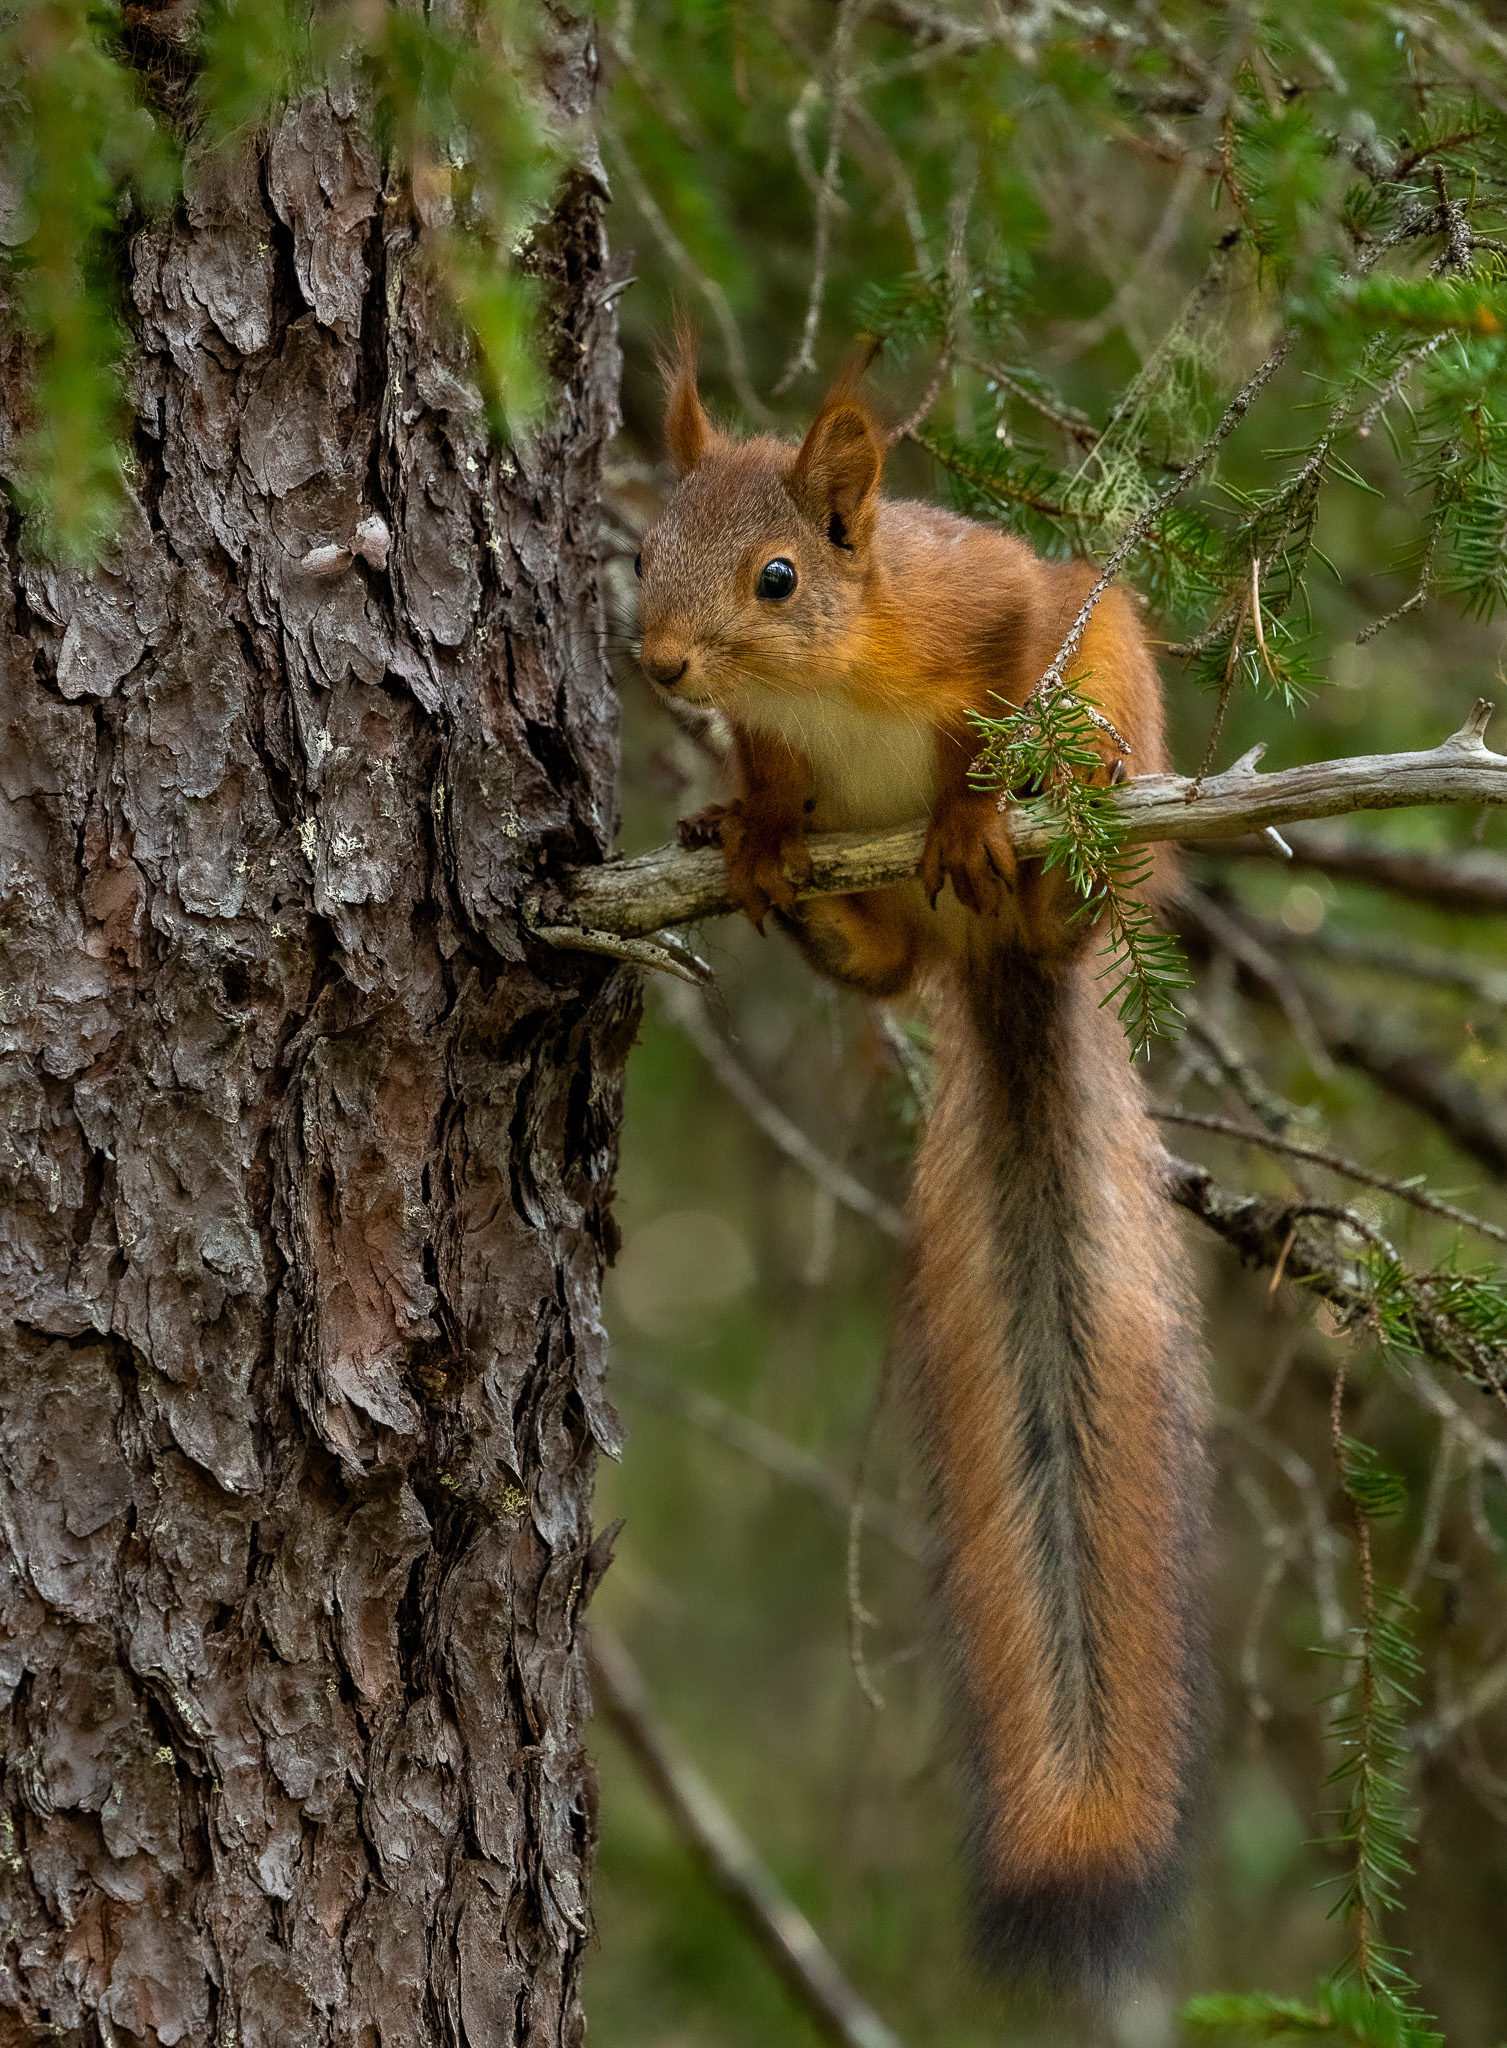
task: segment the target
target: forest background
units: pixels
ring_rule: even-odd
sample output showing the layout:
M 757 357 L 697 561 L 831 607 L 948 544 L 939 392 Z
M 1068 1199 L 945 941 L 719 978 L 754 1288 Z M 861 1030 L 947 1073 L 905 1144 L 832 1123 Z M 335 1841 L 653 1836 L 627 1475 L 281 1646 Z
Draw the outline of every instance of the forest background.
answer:
M 1501 256 L 1507 17 L 1494 8 L 643 4 L 602 14 L 609 225 L 639 281 L 623 298 L 626 422 L 607 495 L 625 720 L 623 848 L 648 848 L 716 790 L 704 736 L 675 730 L 631 664 L 632 552 L 665 489 L 655 351 L 679 302 L 703 331 L 704 395 L 726 424 L 796 433 L 858 332 L 888 338 L 873 381 L 897 429 L 886 487 L 999 519 L 1047 549 L 1109 554 L 1295 324 L 1297 345 L 1243 422 L 1129 557 L 1159 638 L 1194 650 L 1163 659 L 1175 766 L 1221 768 L 1264 741 L 1267 766 L 1434 745 L 1502 686 L 1500 609 L 1507 566 Z M 1256 1269 L 1189 1217 L 1219 1418 L 1214 1620 L 1221 1702 L 1205 1844 L 1184 1928 L 1158 1975 L 1107 2022 L 1005 2007 L 970 1965 L 942 1675 L 915 1546 L 926 1498 L 883 1367 L 899 1272 L 895 1244 L 845 1197 L 844 1175 L 898 1207 L 918 1114 L 911 1026 L 815 982 L 790 950 L 725 920 L 700 935 L 717 980 L 708 998 L 659 981 L 630 1070 L 619 1211 L 625 1242 L 607 1297 L 630 1444 L 600 1497 L 626 1524 L 598 1610 L 632 1646 L 660 1713 L 901 2038 L 936 2043 L 1174 2040 L 1186 1997 L 1229 1989 L 1303 1998 L 1355 1957 L 1345 1878 L 1387 1841 L 1388 1814 L 1356 1816 L 1345 1722 L 1362 1610 L 1355 1510 L 1333 1453 L 1330 1407 L 1337 1371 L 1348 1378 L 1344 1431 L 1402 1483 L 1369 1496 L 1378 1581 L 1405 1593 L 1423 1675 L 1399 1672 L 1396 1822 L 1420 1839 L 1389 1927 L 1449 2041 L 1490 2048 L 1507 2014 L 1507 1578 L 1502 1410 L 1410 1337 L 1407 1314 L 1349 1316 L 1272 1268 L 1288 1233 L 1275 1230 Z M 1338 1155 L 1507 1223 L 1505 853 L 1501 814 L 1431 808 L 1290 833 L 1304 859 L 1188 857 L 1177 923 L 1192 967 L 1191 1032 L 1153 1044 L 1146 1079 L 1157 1102 Z M 617 1744 L 605 1738 L 593 2020 L 614 2042 L 679 2044 L 813 2039 Z M 1414 1272 L 1491 1274 L 1499 1247 L 1384 1192 L 1239 1139 L 1167 1126 L 1170 1148 L 1242 1191 L 1352 1209 Z M 857 1586 L 843 1504 L 856 1484 L 910 1518 L 865 1529 Z M 739 1087 L 732 1066 L 838 1170 L 814 1177 Z M 1342 1227 L 1322 1250 L 1385 1296 L 1385 1256 Z M 1474 1294 L 1477 1335 L 1500 1335 L 1500 1296 Z M 1377 251 L 1414 211 L 1435 229 Z
M 1172 2042 L 1183 2028 L 1423 2041 L 1492 2048 L 1507 2012 L 1507 1422 L 1504 1418 L 1507 1135 L 1507 823 L 1477 807 L 1417 809 L 1291 832 L 1292 862 L 1262 839 L 1185 857 L 1172 952 L 1136 919 L 1136 875 L 1098 813 L 1062 812 L 1062 849 L 1118 918 L 1110 981 L 1174 1148 L 1201 1297 L 1218 1415 L 1212 1619 L 1221 1696 L 1202 1847 L 1185 1920 L 1149 1979 L 1108 2016 L 1009 2002 L 969 1960 L 961 1816 L 924 1560 L 926 1497 L 885 1367 L 900 1275 L 898 1209 L 929 1082 L 924 1030 L 817 984 L 790 950 L 725 919 L 698 933 L 713 985 L 656 977 L 629 1082 L 609 1320 L 629 1446 L 600 1483 L 598 1521 L 625 1520 L 593 1618 L 638 1661 L 649 1705 L 899 2039 L 930 2044 Z M 1269 766 L 1434 746 L 1502 687 L 1499 611 L 1507 596 L 1507 12 L 1494 6 L 1073 4 L 628 0 L 602 8 L 596 134 L 543 132 L 527 106 L 529 8 L 474 10 L 507 61 L 429 91 L 448 44 L 388 34 L 382 9 L 349 9 L 384 129 L 471 330 L 497 436 L 524 437 L 550 393 L 531 335 L 527 226 L 567 156 L 600 147 L 612 242 L 634 255 L 621 298 L 625 423 L 605 480 L 602 560 L 623 709 L 622 850 L 649 848 L 717 789 L 716 725 L 671 722 L 632 664 L 633 554 L 665 491 L 655 354 L 679 302 L 704 331 L 704 393 L 726 423 L 796 433 L 860 333 L 883 343 L 872 383 L 896 436 L 888 483 L 1124 568 L 1162 641 L 1175 765 L 1212 774 L 1262 742 Z M 5 453 L 15 503 L 60 550 L 106 545 L 120 507 L 115 260 L 138 220 L 173 203 L 175 169 L 122 83 L 138 20 L 59 4 L 6 17 L 8 176 L 0 201 L 21 326 L 42 342 L 34 432 Z M 589 2012 L 614 2045 L 800 2042 L 813 2026 L 713 1889 L 606 1717 Z M 196 58 L 188 6 L 181 67 L 150 82 L 180 112 L 202 67 L 213 122 L 263 121 L 299 64 L 322 61 L 299 8 L 208 12 Z M 1005 779 L 1047 776 L 1074 741 L 1069 697 L 987 737 Z

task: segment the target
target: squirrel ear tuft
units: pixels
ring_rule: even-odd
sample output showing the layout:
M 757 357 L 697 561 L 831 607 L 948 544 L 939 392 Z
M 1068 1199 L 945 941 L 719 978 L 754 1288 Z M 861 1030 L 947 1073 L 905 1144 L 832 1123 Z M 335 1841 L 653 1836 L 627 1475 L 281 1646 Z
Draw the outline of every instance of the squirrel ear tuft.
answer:
M 667 449 L 678 475 L 683 477 L 695 469 L 711 450 L 718 437 L 702 406 L 697 385 L 697 335 L 683 316 L 677 319 L 670 349 L 660 355 L 660 368 L 667 385 L 664 431 Z
M 883 462 L 882 448 L 871 415 L 853 390 L 854 376 L 844 376 L 824 400 L 795 459 L 788 486 L 799 507 L 817 524 L 832 533 L 842 546 L 859 546 L 867 539 L 873 516 L 872 506 Z

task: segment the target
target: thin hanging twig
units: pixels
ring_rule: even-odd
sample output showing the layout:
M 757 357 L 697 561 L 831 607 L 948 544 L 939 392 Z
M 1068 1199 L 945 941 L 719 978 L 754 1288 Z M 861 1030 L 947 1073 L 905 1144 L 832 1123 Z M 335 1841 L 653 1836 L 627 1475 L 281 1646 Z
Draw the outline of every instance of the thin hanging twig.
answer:
M 864 1654 L 863 1634 L 866 1627 L 875 1626 L 875 1619 L 863 1608 L 861 1585 L 861 1550 L 865 1516 L 865 1499 L 872 1448 L 889 1389 L 892 1365 L 892 1348 L 886 1347 L 879 1376 L 860 1442 L 848 1519 L 846 1587 L 848 1614 L 848 1643 L 850 1660 L 858 1687 L 874 1711 L 884 1711 L 885 1702 L 873 1684 Z
M 814 349 L 826 292 L 832 221 L 840 203 L 838 191 L 842 146 L 851 89 L 849 62 L 853 39 L 869 0 L 841 0 L 830 45 L 826 70 L 826 87 L 830 113 L 826 160 L 816 196 L 813 268 L 804 323 L 799 344 L 774 388 L 775 395 L 783 395 L 803 373 L 817 369 Z
M 773 415 L 753 386 L 738 325 L 722 286 L 698 266 L 672 227 L 647 184 L 620 132 L 604 117 L 598 117 L 597 134 L 626 181 L 635 204 L 669 261 L 710 306 L 723 344 L 729 379 L 741 405 L 755 422 L 765 427 L 773 422 Z

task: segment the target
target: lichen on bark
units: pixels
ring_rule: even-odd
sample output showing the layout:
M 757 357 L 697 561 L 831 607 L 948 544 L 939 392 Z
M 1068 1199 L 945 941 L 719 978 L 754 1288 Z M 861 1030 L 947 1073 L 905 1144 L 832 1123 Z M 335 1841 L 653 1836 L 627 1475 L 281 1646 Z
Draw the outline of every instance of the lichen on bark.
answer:
M 129 522 L 97 572 L 47 564 L 12 513 L 0 558 L 0 1752 L 0 2039 L 260 2043 L 575 2042 L 595 1812 L 577 1624 L 606 1557 L 589 1524 L 594 1456 L 617 1445 L 599 1314 L 623 1066 L 637 1020 L 632 974 L 530 943 L 522 905 L 550 864 L 601 859 L 615 827 L 616 726 L 597 585 L 593 504 L 600 453 L 615 426 L 618 361 L 598 176 L 575 168 L 535 242 L 557 379 L 549 425 L 508 451 L 489 441 L 467 347 L 438 291 L 402 180 L 386 177 L 353 94 L 308 94 L 253 148 L 190 151 L 182 205 L 130 247 L 136 458 Z M 548 84 L 569 115 L 588 104 L 594 61 L 585 24 L 555 12 Z M 0 364 L 0 468 L 25 407 L 26 363 L 12 336 Z

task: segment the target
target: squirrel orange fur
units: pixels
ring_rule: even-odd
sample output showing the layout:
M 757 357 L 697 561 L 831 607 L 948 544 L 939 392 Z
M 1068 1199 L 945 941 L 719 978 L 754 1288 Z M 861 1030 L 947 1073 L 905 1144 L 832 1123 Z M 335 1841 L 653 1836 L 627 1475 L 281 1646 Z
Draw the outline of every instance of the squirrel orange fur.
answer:
M 1198 1581 L 1206 1496 L 1204 1380 L 1159 1146 L 1112 1010 L 1103 1009 L 1094 931 L 1060 870 L 1016 862 L 996 799 L 968 782 L 976 741 L 969 714 L 1020 703 L 1053 657 L 1093 578 L 1085 564 L 1042 562 L 1019 539 L 929 505 L 881 498 L 882 438 L 852 374 L 838 380 L 798 448 L 774 438 L 731 439 L 711 426 L 697 392 L 693 343 L 683 334 L 669 368 L 666 437 L 680 482 L 641 544 L 640 663 L 662 690 L 723 712 L 733 733 L 737 793 L 681 826 L 684 843 L 721 843 L 731 892 L 760 929 L 771 910 L 822 972 L 871 996 L 920 991 L 932 1014 L 941 1080 L 913 1185 L 907 1324 L 913 1399 L 936 1476 L 941 1592 L 966 1735 L 981 1932 L 999 1960 L 1101 1989 L 1140 1954 L 1184 1857 L 1205 1687 Z M 1090 694 L 1147 774 L 1164 768 L 1161 686 L 1132 598 L 1112 589 L 1097 605 L 1080 649 Z M 809 873 L 806 831 L 874 829 L 929 817 L 920 880 L 888 890 L 797 903 L 794 884 Z M 1106 738 L 1102 776 L 1114 776 L 1118 749 Z

